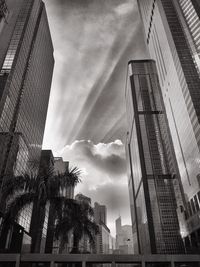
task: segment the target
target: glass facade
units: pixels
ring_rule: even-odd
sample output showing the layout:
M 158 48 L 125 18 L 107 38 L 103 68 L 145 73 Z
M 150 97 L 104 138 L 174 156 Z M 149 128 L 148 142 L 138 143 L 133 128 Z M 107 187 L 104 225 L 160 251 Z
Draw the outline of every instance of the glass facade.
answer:
M 199 34 L 195 30 L 192 23 L 197 23 L 197 17 L 200 13 L 195 13 L 190 4 L 198 1 L 153 0 L 138 0 L 138 4 L 144 26 L 146 42 L 148 46 L 149 56 L 155 60 L 157 64 L 160 84 L 174 148 L 181 179 L 177 183 L 180 189 L 176 191 L 177 200 L 179 208 L 179 218 L 182 237 L 184 238 L 191 232 L 199 227 L 200 221 L 197 215 L 193 216 L 194 212 L 191 207 L 191 203 L 196 199 L 200 190 L 199 176 L 200 168 L 200 96 L 200 83 L 199 74 L 196 67 L 192 46 L 190 42 L 192 34 Z M 191 237 L 189 242 L 192 243 Z M 190 29 L 188 26 L 190 22 Z
M 138 244 L 138 251 L 143 254 L 148 253 L 184 253 L 183 245 L 180 234 L 178 219 L 176 211 L 177 206 L 175 197 L 174 186 L 178 179 L 179 175 L 168 128 L 164 106 L 161 95 L 155 63 L 154 61 L 149 60 L 147 61 L 132 61 L 129 65 L 130 74 L 127 82 L 126 97 L 129 133 L 127 139 L 127 144 L 129 153 L 131 173 L 130 178 L 132 181 L 129 185 L 133 186 L 130 190 L 133 199 L 134 211 L 134 219 L 137 225 Z
M 6 174 L 17 175 L 30 171 L 38 172 L 44 130 L 47 111 L 53 70 L 54 63 L 52 43 L 44 3 L 40 0 L 26 0 L 12 1 L 8 0 L 8 9 L 10 13 L 7 19 L 7 23 L 2 32 L 2 36 L 0 44 L 0 141 L 0 151 L 2 151 L 0 165 L 0 174 L 3 178 Z M 28 232 L 30 227 L 31 206 L 22 211 L 19 222 Z

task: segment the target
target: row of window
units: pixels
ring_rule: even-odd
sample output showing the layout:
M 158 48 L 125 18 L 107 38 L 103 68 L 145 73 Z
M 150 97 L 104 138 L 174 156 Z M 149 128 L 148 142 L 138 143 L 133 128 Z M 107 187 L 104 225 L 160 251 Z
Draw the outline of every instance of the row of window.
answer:
M 185 212 L 185 218 L 186 220 L 190 217 L 194 215 L 198 212 L 199 212 L 200 208 L 200 190 L 191 200 L 187 202 L 187 206 L 188 210 L 186 211 Z

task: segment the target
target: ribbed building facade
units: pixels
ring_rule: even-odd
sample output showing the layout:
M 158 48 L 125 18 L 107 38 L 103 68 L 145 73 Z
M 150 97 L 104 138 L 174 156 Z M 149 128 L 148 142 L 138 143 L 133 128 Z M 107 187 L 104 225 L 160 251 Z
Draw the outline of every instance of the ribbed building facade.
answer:
M 182 194 L 182 202 L 179 193 L 177 199 L 179 210 L 179 219 L 181 230 L 181 234 L 184 239 L 187 251 L 199 249 L 200 233 L 200 218 L 199 214 L 200 204 L 200 104 L 200 83 L 198 65 L 194 60 L 195 48 L 197 52 L 199 26 L 198 21 L 199 12 L 194 3 L 198 4 L 198 1 L 164 0 L 138 0 L 138 4 L 140 11 L 144 27 L 144 34 L 149 53 L 150 58 L 156 60 L 158 70 L 158 74 L 163 98 L 171 134 L 176 156 L 178 167 L 180 174 L 179 187 Z M 196 41 L 196 49 L 195 46 L 195 39 Z
M 132 211 L 132 224 L 136 225 L 137 239 L 133 241 L 138 245 L 137 251 L 135 243 L 134 246 L 135 253 L 140 253 L 145 254 L 150 253 L 167 254 L 184 253 L 183 243 L 181 238 L 180 231 L 176 209 L 177 208 L 174 189 L 174 184 L 179 176 L 174 153 L 172 145 L 164 106 L 161 94 L 155 62 L 151 60 L 146 60 L 142 61 L 133 61 L 129 62 L 129 73 L 127 81 L 126 96 L 126 100 L 128 123 L 128 131 L 126 148 L 127 152 L 127 158 L 129 161 L 129 190 L 133 209 Z
M 180 19 L 182 15 L 183 17 L 181 21 L 190 45 L 194 61 L 197 67 L 199 73 L 200 71 L 200 4 L 199 0 L 178 0 L 177 3 L 177 9 L 179 13 Z
M 18 175 L 28 171 L 37 172 L 39 167 L 40 158 L 45 124 L 47 112 L 50 90 L 54 63 L 52 42 L 44 3 L 40 0 L 16 0 L 18 1 L 7 0 L 6 3 L 8 14 L 0 19 L 6 19 L 6 23 L 3 24 L 0 34 L 0 151 L 1 155 L 0 164 L 0 173 L 1 181 L 5 181 L 6 175 Z M 25 210 L 22 214 L 20 222 L 29 232 L 30 220 L 30 211 Z

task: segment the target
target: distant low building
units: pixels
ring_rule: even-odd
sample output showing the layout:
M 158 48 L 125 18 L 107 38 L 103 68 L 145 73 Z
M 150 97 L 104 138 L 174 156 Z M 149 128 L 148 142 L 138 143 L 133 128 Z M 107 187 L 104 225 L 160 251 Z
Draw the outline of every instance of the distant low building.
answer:
M 122 227 L 121 221 L 121 217 L 119 217 L 116 221 L 116 248 L 118 250 L 114 253 L 121 254 L 133 254 L 133 241 L 132 226 L 130 225 L 123 225 Z M 116 252 L 118 251 L 119 253 Z

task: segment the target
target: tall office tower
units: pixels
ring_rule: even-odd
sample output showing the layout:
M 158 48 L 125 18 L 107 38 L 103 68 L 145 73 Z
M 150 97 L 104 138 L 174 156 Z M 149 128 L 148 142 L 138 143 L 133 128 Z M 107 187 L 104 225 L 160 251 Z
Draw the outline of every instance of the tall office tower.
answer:
M 162 100 L 155 62 L 151 60 L 146 60 L 142 61 L 133 61 L 129 62 L 129 74 L 127 82 L 126 95 L 128 126 L 128 131 L 126 149 L 129 161 L 129 190 L 131 194 L 131 201 L 133 201 L 134 211 L 132 211 L 132 220 L 137 226 L 138 253 L 167 253 L 171 254 L 184 252 L 176 210 L 176 201 L 174 192 L 173 181 L 178 177 L 177 169 L 175 163 L 173 149 L 170 138 L 163 101 Z
M 99 203 L 95 202 L 94 205 L 94 220 L 98 226 L 99 228 L 99 232 L 96 236 L 95 245 L 95 253 L 102 254 L 109 254 L 110 252 L 111 246 L 112 248 L 110 241 L 111 238 L 110 231 L 106 224 L 107 224 L 107 210 L 105 205 L 100 205 Z
M 100 205 L 99 203 L 95 202 L 94 205 L 94 219 L 96 223 L 98 223 L 103 222 L 106 226 L 107 222 L 107 210 L 105 205 Z
M 44 3 L 40 0 L 16 0 L 18 1 L 7 0 L 8 15 L 0 36 L 0 133 L 0 151 L 1 155 L 0 166 L 0 174 L 1 180 L 7 174 L 19 174 L 25 171 L 32 170 L 38 171 L 41 151 L 50 90 L 54 63 L 52 42 Z
M 1 156 L 0 161 L 0 186 L 2 189 L 2 180 L 4 184 L 7 175 L 16 175 L 21 174 L 26 171 L 38 171 L 44 130 L 47 111 L 54 63 L 52 42 L 44 3 L 40 0 L 6 0 L 8 13 L 3 19 L 7 21 L 3 25 L 0 35 L 0 152 Z M 24 209 L 19 220 L 20 225 L 29 233 L 31 217 L 32 206 Z M 2 22 L 2 16 L 0 20 Z
M 116 227 L 116 249 L 118 249 L 121 255 L 122 254 L 133 254 L 133 237 L 132 226 L 130 225 L 123 225 L 122 227 L 121 221 L 121 217 L 120 217 L 115 221 Z
M 145 37 L 151 59 L 152 58 L 156 60 L 158 69 L 158 74 L 170 129 L 181 179 L 180 185 L 183 193 L 184 213 L 182 224 L 186 221 L 186 227 L 180 231 L 184 239 L 186 247 L 197 247 L 200 242 L 200 218 L 199 214 L 200 206 L 200 104 L 200 81 L 198 72 L 193 59 L 193 52 L 186 31 L 186 27 L 183 27 L 183 19 L 176 5 L 184 2 L 175 0 L 138 0 L 141 15 L 144 26 Z M 191 12 L 190 28 L 196 21 L 197 17 L 191 17 L 195 14 Z M 182 8 L 189 13 L 192 10 L 182 4 Z M 186 3 L 199 3 L 196 1 L 189 1 Z M 197 8 L 196 13 L 199 15 Z

